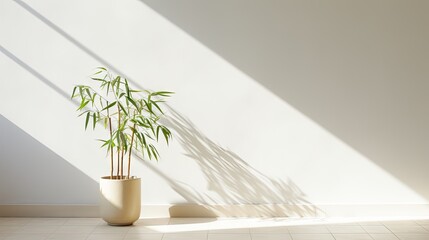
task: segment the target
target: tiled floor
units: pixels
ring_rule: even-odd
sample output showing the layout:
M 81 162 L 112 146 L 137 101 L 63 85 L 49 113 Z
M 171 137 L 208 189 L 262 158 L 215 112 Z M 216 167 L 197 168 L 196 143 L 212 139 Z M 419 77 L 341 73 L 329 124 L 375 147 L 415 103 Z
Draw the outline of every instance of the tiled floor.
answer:
M 369 219 L 330 219 L 294 218 L 277 218 L 265 219 L 247 218 L 239 219 L 183 218 L 161 219 L 141 219 L 132 226 L 124 227 L 114 227 L 106 225 L 102 220 L 94 218 L 0 218 L 0 239 L 27 240 L 52 239 L 77 240 L 114 240 L 118 239 L 135 240 L 141 239 L 154 240 L 182 240 L 186 239 L 193 240 L 399 240 L 429 240 L 429 219 L 395 220 L 378 219 L 374 221 Z

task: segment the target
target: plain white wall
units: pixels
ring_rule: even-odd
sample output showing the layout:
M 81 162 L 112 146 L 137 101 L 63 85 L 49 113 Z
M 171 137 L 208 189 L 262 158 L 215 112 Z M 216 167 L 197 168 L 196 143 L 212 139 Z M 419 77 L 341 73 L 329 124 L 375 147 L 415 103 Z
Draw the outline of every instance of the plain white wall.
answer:
M 96 194 L 91 194 L 100 176 L 108 174 L 108 160 L 95 140 L 103 131 L 83 132 L 83 119 L 77 118 L 76 107 L 68 98 L 74 85 L 84 83 L 95 67 L 105 66 L 129 78 L 136 87 L 177 92 L 169 103 L 167 123 L 174 129 L 174 141 L 170 147 L 160 146 L 161 160 L 157 162 L 135 160 L 134 174 L 142 177 L 142 204 L 206 203 L 211 204 L 266 203 L 317 204 L 426 204 L 429 196 L 427 185 L 429 120 L 428 97 L 429 58 L 428 1 L 161 1 L 157 0 L 87 1 L 0 1 L 1 133 L 0 170 L 0 204 L 28 203 L 69 204 L 93 204 L 97 202 Z M 61 181 L 68 185 L 63 188 L 58 186 Z

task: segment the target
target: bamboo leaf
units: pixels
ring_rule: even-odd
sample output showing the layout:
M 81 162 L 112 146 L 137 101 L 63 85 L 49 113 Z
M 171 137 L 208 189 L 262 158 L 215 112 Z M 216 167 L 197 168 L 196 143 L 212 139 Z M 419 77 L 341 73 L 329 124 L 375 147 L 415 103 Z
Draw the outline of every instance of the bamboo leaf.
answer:
M 140 133 L 140 137 L 141 135 L 143 145 L 146 146 L 147 144 L 146 139 L 144 135 L 145 134 Z
M 115 104 L 116 106 L 117 101 L 116 101 L 112 103 L 103 108 L 101 111 L 108 109 L 114 106 Z
M 131 102 L 132 105 L 137 109 L 139 109 L 138 106 L 135 101 L 131 98 L 127 96 L 126 99 L 130 102 Z
M 81 104 L 77 110 L 80 110 L 84 108 L 90 101 L 88 100 L 85 101 L 85 100 L 81 102 Z
M 87 128 L 88 124 L 90 116 L 90 115 L 89 111 L 86 115 L 85 126 L 85 131 Z
M 151 130 L 153 134 L 154 136 L 155 134 L 154 128 L 150 120 L 146 119 L 145 119 L 147 124 L 149 125 Z
M 158 142 L 159 135 L 159 131 L 161 128 L 160 124 L 159 126 L 158 124 L 156 131 L 156 139 Z
M 91 94 L 88 88 L 85 89 L 87 94 L 89 97 L 90 98 L 92 98 Z
M 170 97 L 170 95 L 174 94 L 174 92 L 164 91 L 158 91 L 160 92 L 155 92 L 151 95 L 157 95 L 166 97 Z
M 169 138 L 171 137 L 171 133 L 167 128 L 163 127 L 162 126 L 162 131 L 166 141 L 167 145 L 169 144 Z
M 155 147 L 151 144 L 149 146 L 152 152 L 152 154 L 155 158 L 158 162 L 158 156 L 159 154 Z
M 82 115 L 87 113 L 91 111 L 89 110 L 87 110 L 83 112 L 78 115 L 78 117 L 82 116 Z
M 131 95 L 130 91 L 127 79 L 125 79 L 125 84 L 126 92 L 128 97 L 132 97 L 131 96 L 130 93 Z
M 71 96 L 72 100 L 75 96 L 74 95 L 76 91 L 77 87 L 76 85 L 73 89 L 73 91 Z
M 99 78 L 91 77 L 92 80 L 99 81 L 105 83 L 106 81 L 107 80 Z M 95 74 L 101 73 L 101 71 L 97 73 Z
M 163 114 L 164 114 L 164 113 L 155 101 L 150 102 Z
M 95 129 L 96 123 L 97 122 L 97 118 L 96 113 L 93 113 L 93 129 Z
M 109 91 L 111 83 L 112 82 L 107 82 L 107 86 L 106 95 L 108 96 Z
M 128 113 L 121 103 L 119 101 L 118 103 L 119 105 L 122 110 L 125 114 L 126 115 L 128 115 Z
M 149 147 L 146 147 L 146 151 L 148 155 L 149 159 L 152 159 L 152 155 L 151 151 Z

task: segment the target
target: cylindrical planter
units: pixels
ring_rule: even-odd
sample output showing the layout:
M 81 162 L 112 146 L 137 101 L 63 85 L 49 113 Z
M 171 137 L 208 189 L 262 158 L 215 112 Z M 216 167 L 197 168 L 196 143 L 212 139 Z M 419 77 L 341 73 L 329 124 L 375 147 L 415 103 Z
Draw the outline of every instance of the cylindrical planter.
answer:
M 132 225 L 140 217 L 141 205 L 141 179 L 135 177 L 128 179 L 115 179 L 117 178 L 110 179 L 110 176 L 105 176 L 100 179 L 100 214 L 103 220 L 107 222 L 110 225 Z

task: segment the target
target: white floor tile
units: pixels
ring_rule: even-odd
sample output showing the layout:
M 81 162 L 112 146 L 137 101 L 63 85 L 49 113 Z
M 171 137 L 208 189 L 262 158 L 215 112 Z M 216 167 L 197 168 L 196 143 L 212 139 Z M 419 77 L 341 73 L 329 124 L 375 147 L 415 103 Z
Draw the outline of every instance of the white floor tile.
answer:
M 163 225 L 168 225 L 170 221 L 170 219 L 168 218 L 147 218 L 143 219 L 140 219 L 135 222 L 134 225 L 140 226 L 141 225 L 146 226 Z
M 131 227 L 130 226 L 128 233 L 160 233 L 152 227 L 150 226 L 136 225 Z
M 370 234 L 374 240 L 398 240 L 398 238 L 393 234 Z
M 208 240 L 251 240 L 251 238 L 250 234 L 208 234 Z
M 209 230 L 208 233 L 238 233 L 249 234 L 250 232 L 251 231 L 247 228 L 233 228 L 231 229 L 221 229 Z
M 35 219 L 30 219 L 30 220 L 27 224 L 27 225 L 32 226 L 45 226 L 43 225 L 50 226 L 57 226 L 65 224 L 65 222 L 69 219 L 65 218 L 33 218 Z
M 64 225 L 78 225 L 80 226 L 85 225 L 89 225 L 93 226 L 100 225 L 104 223 L 105 223 L 102 219 L 98 218 L 70 218 L 72 219 L 67 219 Z
M 422 227 L 421 226 L 411 225 L 399 226 L 399 225 L 397 226 L 388 226 L 389 229 L 394 233 L 428 233 L 429 235 L 429 231 Z
M 362 226 L 384 226 L 383 223 L 382 223 L 378 221 L 366 221 L 362 222 L 359 222 L 359 225 Z
M 146 239 L 151 240 L 284 240 L 409 240 L 429 240 L 429 220 L 425 219 L 404 221 L 358 221 L 354 222 L 349 220 L 336 224 L 330 219 L 306 219 L 302 218 L 268 219 L 203 219 L 199 218 L 147 219 L 140 219 L 132 226 L 121 227 L 108 225 L 99 218 L 0 218 L 0 240 L 10 239 L 14 240 L 72 240 L 117 240 L 121 239 L 132 240 Z
M 429 240 L 429 234 L 396 234 L 397 237 L 401 240 Z
M 93 231 L 93 233 L 126 233 L 132 228 L 134 227 L 130 226 L 115 226 L 103 225 L 101 226 L 96 226 Z
M 125 237 L 124 239 L 127 240 L 160 240 L 163 238 L 163 234 L 161 233 L 128 233 Z
M 290 235 L 288 234 L 277 234 L 259 233 L 254 233 L 256 234 L 251 234 L 251 239 L 254 240 L 290 240 L 292 239 Z
M 289 229 L 288 227 L 280 226 L 278 227 L 260 227 L 252 228 L 250 229 L 250 233 L 289 233 Z
M 214 222 L 218 219 L 214 218 L 172 218 L 169 220 L 169 224 L 184 224 L 201 223 Z
M 124 239 L 125 235 L 125 233 L 93 233 L 92 235 L 91 233 L 87 239 L 88 240 L 120 240 Z
M 333 234 L 335 239 L 338 240 L 372 240 L 371 236 L 368 234 Z
M 207 238 L 207 234 L 203 233 L 165 233 L 162 239 L 165 240 L 202 240 L 206 240 Z
M 333 236 L 330 234 L 291 234 L 293 240 L 335 240 Z
M 6 225 L 4 226 L 0 226 L 0 233 L 13 233 L 18 232 L 19 229 L 23 227 L 21 226 L 10 226 Z
M 49 235 L 50 234 L 42 233 L 31 233 L 33 234 L 25 233 L 15 233 L 17 234 L 12 234 L 3 238 L 6 240 L 46 240 Z
M 418 224 L 423 225 L 429 225 L 429 219 L 422 219 L 414 221 L 415 222 Z
M 388 227 L 391 226 L 419 226 L 415 221 L 409 220 L 407 221 L 403 220 L 401 221 L 382 221 L 383 224 Z
M 367 232 L 371 234 L 372 233 L 376 234 L 374 233 L 391 233 L 391 231 L 387 228 L 384 226 L 362 226 L 366 232 Z
M 52 234 L 46 239 L 51 240 L 85 240 L 88 238 L 89 234 L 75 233 L 56 233 Z
M 318 234 L 326 233 L 330 233 L 327 227 L 323 226 L 290 226 L 292 227 L 288 227 L 289 231 L 291 234 L 296 233 L 320 233 Z
M 331 233 L 342 234 L 340 233 L 347 234 L 351 234 L 366 233 L 366 231 L 360 226 L 330 226 L 328 227 Z
M 95 226 L 91 226 L 83 225 L 85 226 L 72 225 L 68 226 L 64 225 L 63 226 L 59 226 L 56 230 L 55 233 L 74 233 L 87 234 L 91 233 L 95 230 Z
M 30 219 L 28 218 L 0 218 L 0 226 L 22 226 L 28 224 L 30 221 Z
M 38 225 L 27 225 L 22 227 L 16 232 L 23 233 L 54 233 L 59 227 L 60 226 L 56 226 Z

